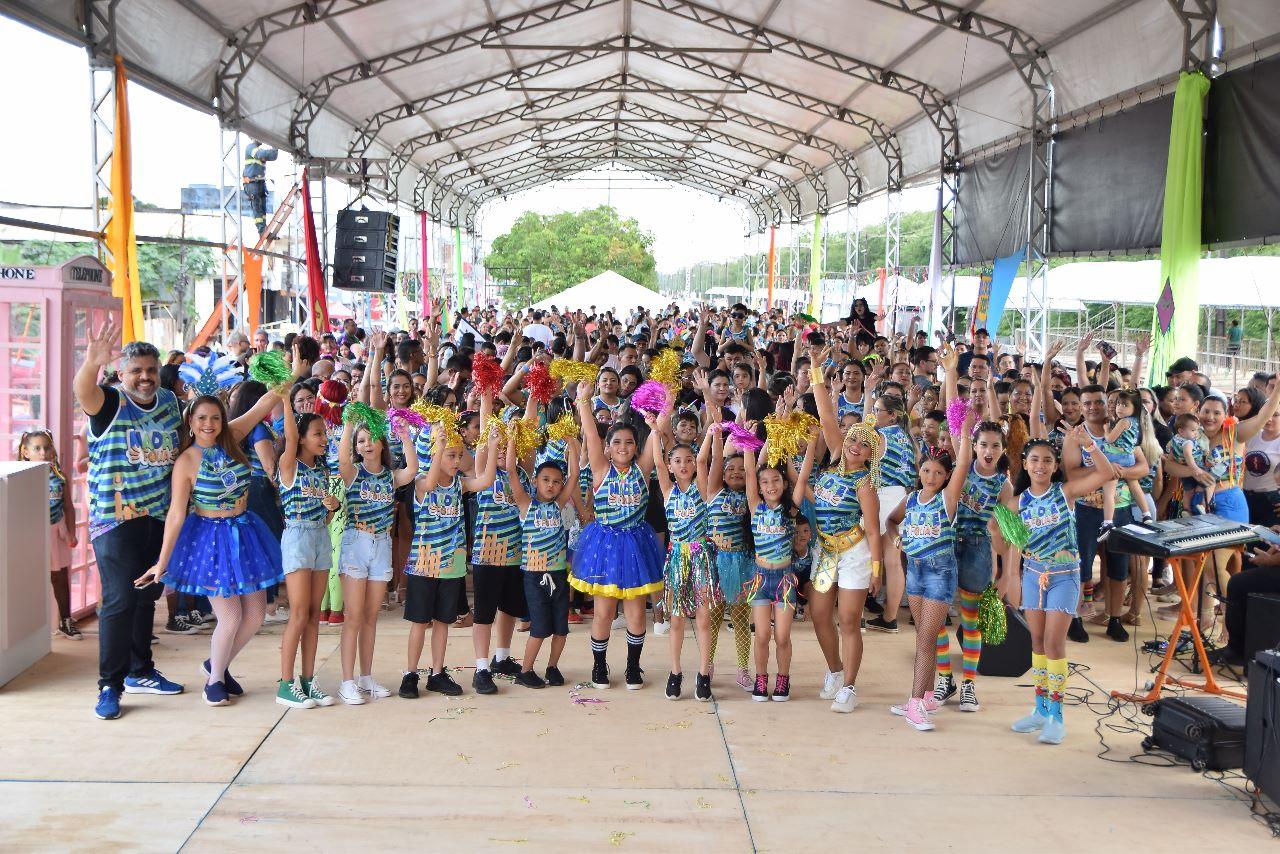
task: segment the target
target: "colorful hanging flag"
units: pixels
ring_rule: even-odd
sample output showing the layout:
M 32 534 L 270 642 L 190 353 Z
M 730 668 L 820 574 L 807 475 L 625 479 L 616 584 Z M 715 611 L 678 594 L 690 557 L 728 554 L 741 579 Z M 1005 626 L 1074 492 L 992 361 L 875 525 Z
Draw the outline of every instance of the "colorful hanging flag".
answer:
M 317 236 L 310 198 L 310 188 L 308 172 L 304 167 L 302 179 L 302 192 L 306 265 L 307 271 L 309 318 L 313 337 L 317 337 L 329 331 L 329 320 L 324 266 L 321 260 Z
M 1168 366 L 1178 358 L 1196 354 L 1199 312 L 1198 273 L 1202 242 L 1201 229 L 1203 182 L 1203 106 L 1211 81 L 1199 71 L 1181 74 L 1174 98 L 1167 163 L 1161 238 L 1161 265 L 1157 308 L 1152 321 L 1152 348 L 1148 380 L 1153 385 L 1165 382 Z
M 117 54 L 114 58 L 114 92 L 115 120 L 110 185 L 110 219 L 105 229 L 104 242 L 109 253 L 113 295 L 122 300 L 122 345 L 144 337 L 132 190 L 131 134 L 127 94 L 127 78 L 122 57 Z

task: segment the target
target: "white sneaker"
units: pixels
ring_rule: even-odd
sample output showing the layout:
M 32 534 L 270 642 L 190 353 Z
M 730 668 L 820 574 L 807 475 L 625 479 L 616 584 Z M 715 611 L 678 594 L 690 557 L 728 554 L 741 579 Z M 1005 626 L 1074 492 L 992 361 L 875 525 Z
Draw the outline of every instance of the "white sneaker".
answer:
M 361 675 L 358 680 L 358 685 L 359 689 L 376 699 L 389 697 L 391 694 L 390 690 L 381 685 L 370 675 Z
M 625 629 L 627 625 L 625 615 L 619 614 L 613 621 L 611 625 L 611 630 L 616 631 L 616 630 Z
M 275 613 L 267 613 L 264 618 L 264 624 L 276 624 L 288 622 L 289 617 L 286 609 L 279 607 Z
M 338 696 L 345 704 L 352 705 L 358 705 L 365 704 L 366 700 L 364 694 L 354 680 L 344 680 L 340 685 L 338 692 Z
M 654 622 L 653 629 L 655 635 L 664 636 L 669 634 L 670 630 L 670 621 L 664 621 L 660 622 Z
M 819 695 L 820 699 L 827 700 L 831 700 L 835 698 L 841 686 L 841 682 L 843 674 L 840 672 L 829 672 L 824 675 L 823 686 Z
M 833 702 L 831 706 L 832 711 L 840 713 L 849 713 L 853 711 L 858 704 L 858 700 L 855 687 L 851 685 L 847 685 L 840 688 L 836 694 Z

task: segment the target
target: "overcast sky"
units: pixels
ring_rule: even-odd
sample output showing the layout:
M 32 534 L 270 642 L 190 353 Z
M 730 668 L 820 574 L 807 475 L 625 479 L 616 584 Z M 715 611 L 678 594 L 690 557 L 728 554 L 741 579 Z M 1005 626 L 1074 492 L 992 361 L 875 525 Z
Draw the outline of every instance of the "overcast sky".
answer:
M 0 201 L 47 205 L 87 205 L 91 199 L 90 127 L 87 61 L 83 50 L 42 34 L 7 18 L 0 17 L 0 102 L 7 132 L 0 134 Z M 716 201 L 712 196 L 625 172 L 593 173 L 589 180 L 549 185 L 488 206 L 480 223 L 486 241 L 503 232 L 525 209 L 551 213 L 611 203 L 625 216 L 631 216 L 655 236 L 654 251 L 659 271 L 670 271 L 699 260 L 718 260 L 738 256 L 744 249 L 744 221 L 736 208 Z M 219 183 L 219 133 L 216 119 L 133 84 L 129 89 L 134 151 L 134 195 L 143 202 L 177 208 L 183 185 Z M 925 190 L 905 194 L 904 209 L 925 209 L 933 204 L 933 193 Z M 883 201 L 872 202 L 861 216 L 864 224 L 882 216 Z M 272 164 L 271 171 L 287 182 L 289 165 Z M 832 225 L 843 225 L 842 213 Z

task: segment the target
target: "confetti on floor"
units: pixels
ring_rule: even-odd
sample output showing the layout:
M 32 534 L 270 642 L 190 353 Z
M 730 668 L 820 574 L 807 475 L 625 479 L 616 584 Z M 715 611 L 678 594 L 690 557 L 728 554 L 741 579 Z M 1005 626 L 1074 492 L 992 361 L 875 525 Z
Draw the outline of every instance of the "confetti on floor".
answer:
M 680 721 L 672 723 L 656 723 L 646 724 L 646 729 L 650 731 L 655 731 L 677 729 L 683 730 L 691 728 L 693 721 Z
M 525 795 L 523 798 L 523 801 L 526 807 L 530 809 L 534 809 L 534 804 L 529 796 Z
M 260 819 L 255 815 L 244 815 L 246 816 L 241 816 L 239 820 L 241 824 L 257 823 Z
M 471 756 L 459 752 L 456 756 L 458 760 L 465 764 L 470 764 Z
M 537 737 L 547 736 L 550 732 L 550 728 L 544 729 L 534 735 Z
M 712 804 L 706 801 L 702 796 L 697 799 L 697 804 L 700 809 L 707 810 L 712 809 Z
M 651 802 L 647 800 L 633 800 L 631 801 L 623 801 L 624 805 L 635 806 L 642 806 L 646 809 L 651 809 Z
M 589 798 L 585 795 L 574 797 L 570 796 L 569 799 L 574 800 L 580 802 L 584 804 L 589 804 L 590 802 Z
M 529 840 L 526 838 L 515 838 L 507 839 L 490 837 L 489 841 L 497 843 L 508 844 L 527 844 Z
M 634 832 L 628 832 L 616 831 L 611 833 L 609 838 L 611 843 L 615 846 L 621 846 L 624 841 L 628 838 L 635 836 Z
M 517 767 L 521 764 L 518 762 L 506 762 L 499 766 L 495 769 L 499 771 L 514 767 Z

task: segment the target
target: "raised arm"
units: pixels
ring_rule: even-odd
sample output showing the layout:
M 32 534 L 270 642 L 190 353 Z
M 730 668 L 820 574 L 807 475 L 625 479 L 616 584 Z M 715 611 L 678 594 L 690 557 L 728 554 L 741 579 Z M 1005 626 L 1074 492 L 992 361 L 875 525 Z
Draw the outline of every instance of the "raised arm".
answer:
M 709 450 L 711 455 L 708 471 L 708 486 L 709 496 L 713 496 L 723 488 L 724 460 L 724 451 L 725 435 L 721 430 L 713 429 L 708 432 L 700 453 L 700 457 Z
M 409 432 L 407 425 L 401 423 L 395 434 L 400 437 L 406 461 L 405 467 L 394 472 L 393 477 L 393 483 L 398 488 L 414 482 L 419 472 L 419 460 L 416 449 L 416 444 Z
M 1100 488 L 1107 483 L 1120 478 L 1121 474 L 1109 460 L 1104 456 L 1094 440 L 1088 434 L 1082 425 L 1078 425 L 1071 431 L 1070 438 L 1074 438 L 1076 446 L 1088 452 L 1093 462 L 1093 467 L 1074 479 L 1069 479 L 1063 486 L 1063 492 L 1069 501 L 1074 501 Z
M 522 514 L 527 512 L 533 500 L 517 475 L 508 478 L 511 493 Z M 518 464 L 515 447 L 515 438 L 513 434 L 508 440 L 505 448 L 506 470 L 510 472 L 515 472 Z
M 1258 412 L 1238 424 L 1236 432 L 1237 441 L 1243 443 L 1256 436 L 1276 411 L 1280 401 L 1280 383 L 1277 383 L 1270 395 Z
M 754 452 L 748 449 L 744 449 L 744 461 L 746 470 L 745 491 L 748 503 L 748 514 L 752 513 L 761 501 L 760 497 L 756 464 L 756 460 Z
M 297 455 L 300 442 L 300 435 L 297 420 L 291 406 L 290 395 L 285 394 L 281 399 L 283 410 L 282 417 L 284 442 L 277 462 L 277 475 L 281 481 L 287 479 L 292 483 L 296 470 Z
M 970 409 L 961 428 L 960 442 L 955 466 L 950 479 L 944 491 L 944 503 L 949 517 L 955 518 L 959 500 L 965 488 L 968 473 L 973 460 L 973 430 L 976 424 L 976 414 Z
M 809 479 L 814 466 L 817 452 L 818 435 L 814 434 L 808 441 L 802 463 L 793 486 L 793 503 L 798 506 L 810 495 Z
M 160 581 L 166 570 L 180 532 L 187 517 L 187 509 L 200 457 L 198 450 L 194 453 L 184 452 L 174 464 L 171 477 L 171 489 L 170 512 L 166 515 L 161 549 L 155 564 L 145 573 L 134 582 L 135 587 L 141 588 Z
M 1085 356 L 1089 346 L 1094 339 L 1094 333 L 1091 331 L 1085 334 L 1080 340 L 1077 347 L 1076 356 L 1076 382 L 1077 386 L 1082 387 L 1090 383 L 1087 371 Z
M 340 476 L 345 485 L 350 486 L 356 478 L 356 466 L 353 460 L 353 442 L 355 426 L 353 421 L 344 421 L 339 447 L 339 452 L 338 468 Z
M 1140 388 L 1147 384 L 1143 380 L 1142 373 L 1146 355 L 1149 351 L 1151 340 L 1150 333 L 1145 332 L 1138 335 L 1135 340 L 1134 347 L 1135 355 L 1132 367 L 1133 387 Z
M 593 479 L 593 488 L 598 488 L 608 470 L 608 464 L 605 458 L 603 443 L 596 429 L 594 415 L 591 410 L 591 386 L 587 383 L 580 383 L 577 392 L 576 403 L 582 428 L 583 439 L 587 452 Z
M 1061 352 L 1066 344 L 1062 341 L 1055 341 L 1047 350 L 1041 369 L 1041 378 L 1037 390 L 1041 392 L 1040 407 L 1043 423 L 1046 433 L 1054 428 L 1061 419 L 1061 413 L 1050 391 L 1052 387 L 1052 364 L 1054 360 Z
M 92 417 L 101 411 L 105 403 L 105 395 L 98 383 L 102 370 L 119 355 L 118 342 L 119 330 L 110 316 L 95 334 L 90 334 L 83 361 L 73 378 L 73 391 L 84 413 Z
M 228 426 L 237 442 L 241 441 L 269 416 L 281 396 L 278 390 L 270 390 L 260 398 L 251 409 L 229 423 Z
M 710 357 L 705 351 L 705 344 L 706 330 L 711 310 L 704 306 L 700 312 L 699 320 L 691 347 L 697 364 L 705 368 L 710 368 Z
M 496 479 L 496 464 L 499 453 L 498 446 L 498 435 L 496 431 L 491 433 L 487 446 L 486 462 L 483 471 L 474 476 L 463 478 L 462 483 L 465 490 L 473 492 L 480 492 L 493 485 Z M 518 480 L 518 476 L 507 478 L 511 481 Z
M 811 370 L 811 382 L 818 413 L 818 417 L 823 437 L 828 449 L 832 449 L 833 456 L 843 453 L 843 437 L 840 430 L 839 420 L 834 402 L 825 385 L 825 373 L 822 367 L 829 353 L 829 349 L 825 347 L 812 355 Z
M 650 435 L 647 443 L 651 449 L 651 457 L 657 460 L 665 460 L 662 443 L 662 431 L 658 425 L 656 416 L 647 412 L 644 417 L 645 422 L 650 428 Z M 654 468 L 664 501 L 669 498 L 672 488 L 672 479 L 668 468 L 665 464 L 657 463 Z
M 363 375 L 359 395 L 360 399 L 366 400 L 371 407 L 382 410 L 386 408 L 386 403 L 383 391 L 384 384 L 380 382 L 370 382 L 371 377 L 375 372 L 370 369 L 372 365 L 367 365 Z M 370 335 L 371 345 L 369 352 L 378 354 L 378 372 L 383 373 L 386 365 L 384 358 L 387 333 L 381 330 L 375 330 Z
M 562 507 L 580 493 L 578 482 L 580 471 L 579 460 L 581 449 L 579 441 L 575 438 L 569 438 L 566 443 L 566 453 L 567 475 L 564 485 L 558 498 L 558 502 Z

